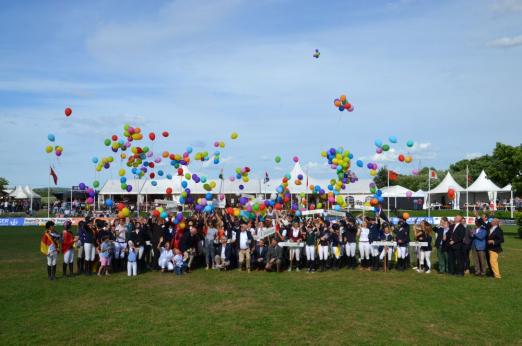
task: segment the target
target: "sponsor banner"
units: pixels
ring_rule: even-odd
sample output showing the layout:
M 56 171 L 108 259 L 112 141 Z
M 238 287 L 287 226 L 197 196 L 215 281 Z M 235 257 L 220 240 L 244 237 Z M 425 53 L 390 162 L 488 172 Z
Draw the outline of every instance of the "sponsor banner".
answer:
M 3 226 L 23 226 L 24 224 L 24 218 L 0 218 L 0 227 Z
M 324 210 L 322 209 L 318 209 L 314 210 L 310 210 L 302 211 L 301 214 L 302 216 L 306 216 L 322 214 L 324 213 Z
M 51 221 L 53 221 L 56 225 L 61 226 L 68 220 L 74 223 L 74 219 L 76 219 L 80 220 L 82 219 L 74 218 L 25 218 L 25 220 L 23 226 L 45 226 L 46 222 Z M 77 225 L 77 220 L 76 223 Z

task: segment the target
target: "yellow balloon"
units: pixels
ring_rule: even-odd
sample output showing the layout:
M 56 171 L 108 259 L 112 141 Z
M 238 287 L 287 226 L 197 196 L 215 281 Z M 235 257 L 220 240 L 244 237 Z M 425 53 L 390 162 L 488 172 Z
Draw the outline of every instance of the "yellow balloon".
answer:
M 230 135 L 231 139 L 233 139 L 234 140 L 238 138 L 238 134 L 235 132 L 234 132 Z
M 46 153 L 51 153 L 53 151 L 53 147 L 49 145 L 49 147 L 48 145 L 45 149 Z
M 121 168 L 118 173 L 120 177 L 125 175 L 126 173 L 125 169 Z

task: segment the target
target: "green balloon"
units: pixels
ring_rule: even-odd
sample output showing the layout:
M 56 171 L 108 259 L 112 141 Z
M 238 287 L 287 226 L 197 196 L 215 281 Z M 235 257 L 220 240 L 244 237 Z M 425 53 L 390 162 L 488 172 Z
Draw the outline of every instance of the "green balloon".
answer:
M 99 181 L 95 180 L 93 183 L 93 187 L 96 188 L 98 188 L 100 184 Z
M 104 143 L 106 146 L 110 146 L 111 144 L 111 140 L 109 139 L 105 139 Z
M 275 158 L 275 162 L 278 163 L 280 163 L 281 159 L 281 157 L 280 156 L 276 156 Z
M 382 146 L 382 150 L 384 151 L 388 151 L 390 148 L 391 147 L 387 144 L 385 144 Z

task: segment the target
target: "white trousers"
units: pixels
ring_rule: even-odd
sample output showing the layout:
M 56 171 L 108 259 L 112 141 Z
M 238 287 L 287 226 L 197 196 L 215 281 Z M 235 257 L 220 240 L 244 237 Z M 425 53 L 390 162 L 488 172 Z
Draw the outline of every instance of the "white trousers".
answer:
M 124 259 L 125 255 L 125 250 L 127 246 L 127 244 L 126 243 L 116 242 L 114 244 L 114 258 L 117 259 Z
M 63 254 L 63 263 L 67 264 L 72 263 L 74 263 L 74 250 L 71 248 Z
M 431 269 L 431 260 L 430 262 L 431 251 L 422 251 L 421 249 L 420 253 L 419 262 L 420 266 L 423 266 L 424 264 L 424 259 L 426 262 L 428 270 L 429 269 Z
M 320 245 L 319 248 L 319 260 L 327 260 L 328 258 L 329 253 L 329 249 L 328 245 Z
M 291 261 L 293 261 L 294 256 L 296 260 L 296 261 L 300 261 L 300 248 L 290 248 L 289 252 L 290 260 Z
M 360 258 L 361 260 L 370 258 L 370 244 L 367 242 L 359 242 L 359 248 Z
M 408 253 L 408 249 L 405 245 L 404 247 L 399 246 L 398 249 L 398 258 L 403 259 L 407 257 Z
M 138 249 L 138 259 L 141 260 L 143 256 L 144 252 L 144 246 L 140 246 Z
M 127 262 L 127 270 L 128 276 L 136 276 L 137 274 L 137 262 Z
M 355 257 L 356 255 L 356 243 L 346 243 L 345 246 L 345 251 L 347 256 L 350 257 Z
M 89 243 L 85 243 L 84 246 L 84 251 L 85 255 L 84 259 L 87 261 L 93 261 L 95 257 L 95 244 Z
M 371 255 L 372 257 L 376 257 L 379 256 L 379 246 L 375 245 L 370 245 L 371 247 Z
M 170 271 L 174 270 L 174 266 L 172 262 L 166 258 L 160 258 L 158 263 L 161 269 L 166 269 L 169 271 Z
M 55 266 L 57 261 L 57 253 L 55 252 L 47 255 L 47 265 L 50 266 Z
M 306 253 L 306 257 L 308 261 L 314 261 L 315 259 L 315 246 L 311 245 L 306 245 L 305 249 Z
M 387 253 L 389 263 L 392 259 L 393 251 L 393 247 L 388 247 L 386 250 L 386 248 L 381 251 L 379 258 L 382 260 L 386 255 Z

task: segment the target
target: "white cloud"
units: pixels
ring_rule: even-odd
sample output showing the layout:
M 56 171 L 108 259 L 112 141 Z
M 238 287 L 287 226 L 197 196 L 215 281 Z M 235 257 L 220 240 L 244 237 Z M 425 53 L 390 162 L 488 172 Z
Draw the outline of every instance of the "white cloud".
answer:
M 490 47 L 497 48 L 511 48 L 522 45 L 522 35 L 518 35 L 518 36 L 509 37 L 505 37 L 499 38 L 488 43 L 489 48 Z
M 479 152 L 473 152 L 475 153 L 470 153 L 466 155 L 466 159 L 469 160 L 477 158 L 482 156 L 485 155 Z

